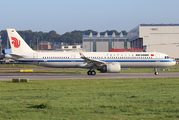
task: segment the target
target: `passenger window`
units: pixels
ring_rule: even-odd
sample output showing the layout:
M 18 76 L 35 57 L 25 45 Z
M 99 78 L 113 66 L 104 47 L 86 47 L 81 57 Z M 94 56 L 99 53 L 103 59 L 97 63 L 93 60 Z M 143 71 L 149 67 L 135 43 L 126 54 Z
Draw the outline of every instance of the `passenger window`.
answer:
M 165 59 L 168 59 L 170 57 L 166 56 L 165 55 Z

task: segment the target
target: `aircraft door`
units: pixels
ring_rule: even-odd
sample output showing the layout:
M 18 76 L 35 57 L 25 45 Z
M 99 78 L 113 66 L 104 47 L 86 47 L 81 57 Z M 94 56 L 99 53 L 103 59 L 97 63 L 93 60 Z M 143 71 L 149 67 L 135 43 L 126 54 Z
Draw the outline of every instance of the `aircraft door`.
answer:
M 36 65 L 38 62 L 38 55 L 39 54 L 35 53 L 33 55 L 33 61 Z
M 73 55 L 71 55 L 71 62 L 75 62 L 76 61 L 76 57 L 73 53 Z
M 155 54 L 156 58 L 156 62 L 160 62 L 160 54 Z

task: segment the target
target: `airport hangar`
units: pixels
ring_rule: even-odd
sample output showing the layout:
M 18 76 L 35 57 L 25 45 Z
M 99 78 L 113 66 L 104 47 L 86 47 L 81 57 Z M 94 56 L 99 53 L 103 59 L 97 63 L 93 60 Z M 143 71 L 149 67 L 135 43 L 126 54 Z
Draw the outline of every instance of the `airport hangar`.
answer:
M 128 32 L 128 40 L 130 43 L 130 48 L 133 49 L 137 49 L 135 48 L 142 49 L 144 50 L 142 51 L 151 52 L 155 51 L 158 52 L 165 53 L 172 57 L 173 57 L 177 60 L 179 60 L 179 24 L 139 24 L 139 25 Z
M 154 52 L 154 51 L 168 54 L 169 55 L 177 60 L 179 60 L 179 24 L 139 24 L 138 26 L 129 31 L 127 36 L 122 34 L 116 36 L 114 32 L 113 35 L 108 35 L 106 32 L 105 35 L 100 35 L 99 33 L 96 35 L 92 35 L 92 33 L 89 34 L 91 35 L 83 35 L 83 49 L 87 52 L 110 52 L 110 50 L 115 49 L 128 49 L 130 48 L 131 50 L 136 49 L 142 49 L 143 51 L 150 52 Z
M 111 34 L 113 35 L 108 35 L 107 31 L 105 34 L 106 35 L 100 35 L 100 33 L 96 34 L 98 35 L 94 35 L 91 33 L 88 35 L 83 35 L 83 50 L 87 52 L 110 52 L 110 49 L 128 49 L 130 47 L 130 43 L 128 41 L 127 35 L 123 35 L 121 31 L 120 35 L 115 35 L 115 33 Z

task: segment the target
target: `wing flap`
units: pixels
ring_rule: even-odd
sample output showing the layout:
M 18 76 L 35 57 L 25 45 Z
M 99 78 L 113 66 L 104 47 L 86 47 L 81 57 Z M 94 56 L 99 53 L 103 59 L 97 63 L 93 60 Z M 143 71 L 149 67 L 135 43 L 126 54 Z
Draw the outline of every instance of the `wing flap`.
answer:
M 81 53 L 80 54 L 81 58 L 85 60 L 83 61 L 88 64 L 86 65 L 89 67 L 95 66 L 100 67 L 105 64 L 107 64 L 105 62 L 98 60 L 91 59 L 86 57 Z

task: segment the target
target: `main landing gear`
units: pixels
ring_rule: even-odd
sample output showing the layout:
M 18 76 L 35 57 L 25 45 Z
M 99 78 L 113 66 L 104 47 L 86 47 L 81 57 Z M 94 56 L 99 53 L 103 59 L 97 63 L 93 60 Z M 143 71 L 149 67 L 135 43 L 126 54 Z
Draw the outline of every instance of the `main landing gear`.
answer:
M 89 75 L 96 75 L 96 72 L 94 70 L 90 70 L 86 73 Z

